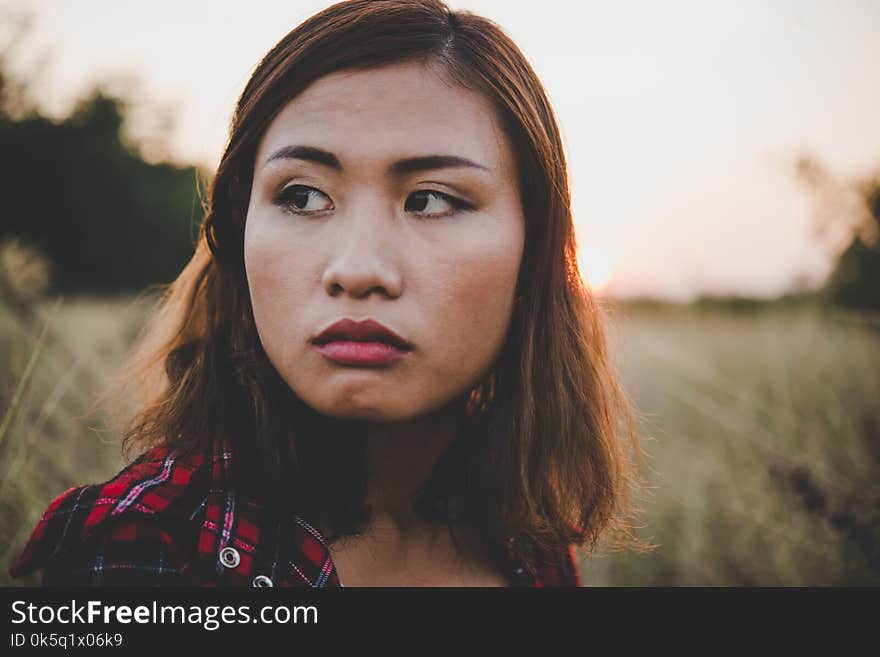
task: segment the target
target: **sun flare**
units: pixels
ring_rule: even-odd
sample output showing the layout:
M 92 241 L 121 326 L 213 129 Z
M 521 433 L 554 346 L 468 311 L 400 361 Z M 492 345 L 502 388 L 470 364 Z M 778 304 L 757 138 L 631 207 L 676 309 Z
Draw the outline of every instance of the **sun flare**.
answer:
M 578 264 L 585 283 L 592 289 L 598 291 L 606 287 L 611 282 L 614 272 L 613 263 L 608 253 L 603 249 L 593 246 L 585 246 L 578 249 Z

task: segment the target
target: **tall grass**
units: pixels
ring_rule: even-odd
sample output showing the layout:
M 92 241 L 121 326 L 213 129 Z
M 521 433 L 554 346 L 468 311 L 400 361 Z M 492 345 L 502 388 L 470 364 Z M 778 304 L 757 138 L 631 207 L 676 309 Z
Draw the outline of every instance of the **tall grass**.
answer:
M 613 348 L 624 383 L 639 405 L 645 445 L 649 494 L 642 504 L 646 511 L 640 533 L 661 546 L 651 555 L 603 554 L 582 564 L 586 581 L 593 584 L 638 585 L 849 585 L 880 583 L 880 332 L 869 324 L 843 322 L 817 305 L 759 305 L 745 310 L 670 306 L 639 309 L 622 306 L 611 324 Z
M 24 306 L 19 299 L 0 296 L 0 584 L 37 584 L 37 576 L 13 581 L 6 572 L 50 500 L 71 486 L 106 480 L 123 465 L 113 422 L 121 418 L 96 404 L 98 393 L 107 390 L 143 320 L 149 300 L 143 298 L 109 299 L 85 298 L 33 300 Z

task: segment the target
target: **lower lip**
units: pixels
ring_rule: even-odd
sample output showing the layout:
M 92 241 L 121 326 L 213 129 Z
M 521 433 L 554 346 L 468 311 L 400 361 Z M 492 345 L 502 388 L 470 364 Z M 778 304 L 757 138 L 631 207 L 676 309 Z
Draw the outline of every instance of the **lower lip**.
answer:
M 378 342 L 333 341 L 316 346 L 317 350 L 332 361 L 347 365 L 375 365 L 386 364 L 401 359 L 406 355 L 407 351 L 386 343 Z

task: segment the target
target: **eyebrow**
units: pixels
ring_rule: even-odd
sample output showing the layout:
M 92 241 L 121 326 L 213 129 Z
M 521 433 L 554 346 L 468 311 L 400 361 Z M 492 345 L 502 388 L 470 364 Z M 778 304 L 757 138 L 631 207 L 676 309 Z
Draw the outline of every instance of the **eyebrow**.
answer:
M 489 172 L 488 168 L 478 163 L 463 157 L 453 155 L 434 154 L 407 158 L 396 161 L 389 166 L 389 172 L 394 175 L 399 176 L 415 172 L 447 168 L 464 167 L 474 168 Z M 275 160 L 284 159 L 298 159 L 312 162 L 326 166 L 340 172 L 344 170 L 340 161 L 333 153 L 317 147 L 301 145 L 290 145 L 279 148 L 265 161 L 264 166 Z

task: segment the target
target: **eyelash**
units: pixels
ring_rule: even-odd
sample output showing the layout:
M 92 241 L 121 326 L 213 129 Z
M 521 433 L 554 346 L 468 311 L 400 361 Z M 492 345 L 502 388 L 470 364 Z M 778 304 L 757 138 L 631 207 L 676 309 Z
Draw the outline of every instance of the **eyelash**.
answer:
M 313 187 L 305 185 L 294 184 L 286 187 L 279 192 L 274 199 L 274 203 L 292 214 L 305 215 L 311 215 L 320 214 L 326 210 L 312 211 L 305 211 L 294 208 L 290 197 L 293 190 L 310 190 L 318 192 L 326 196 L 323 192 Z M 450 212 L 439 214 L 413 213 L 418 216 L 432 218 L 441 218 L 451 216 L 459 212 L 473 209 L 472 205 L 461 199 L 446 193 L 431 189 L 419 189 L 412 193 L 421 193 L 434 195 L 446 200 L 454 209 Z

